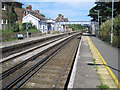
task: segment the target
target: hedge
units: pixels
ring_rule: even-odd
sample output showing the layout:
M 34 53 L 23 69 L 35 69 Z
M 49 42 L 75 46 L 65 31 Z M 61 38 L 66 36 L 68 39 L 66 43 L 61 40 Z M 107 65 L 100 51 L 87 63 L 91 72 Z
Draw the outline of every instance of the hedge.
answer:
M 108 43 L 110 43 L 111 37 L 111 25 L 112 21 L 111 20 L 107 20 L 107 21 L 103 23 L 100 27 L 100 32 L 99 37 L 104 41 Z M 114 23 L 113 28 L 113 44 L 112 45 L 116 47 L 119 47 L 120 49 L 120 15 L 119 15 L 113 19 L 113 25 Z

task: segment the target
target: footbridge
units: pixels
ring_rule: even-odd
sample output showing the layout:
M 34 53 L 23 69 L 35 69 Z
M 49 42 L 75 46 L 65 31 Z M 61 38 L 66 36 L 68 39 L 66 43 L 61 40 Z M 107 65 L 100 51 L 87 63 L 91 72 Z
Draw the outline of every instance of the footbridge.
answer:
M 94 21 L 58 21 L 60 22 L 55 22 L 55 26 L 54 29 L 57 30 L 65 31 L 66 30 L 66 26 L 71 25 L 81 25 L 88 26 L 90 31 L 91 31 L 94 35 L 98 28 L 98 23 Z

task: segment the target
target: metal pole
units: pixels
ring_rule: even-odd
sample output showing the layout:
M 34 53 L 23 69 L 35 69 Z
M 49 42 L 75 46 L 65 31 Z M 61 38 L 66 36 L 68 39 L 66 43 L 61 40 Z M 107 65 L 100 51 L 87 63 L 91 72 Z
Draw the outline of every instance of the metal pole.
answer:
M 102 23 L 102 15 L 101 17 L 101 25 Z
M 111 40 L 110 42 L 112 45 L 113 41 L 113 20 L 114 8 L 114 0 L 112 0 L 112 17 L 111 30 Z
M 102 16 L 99 16 L 100 19 L 101 17 L 100 22 L 101 25 L 102 23 Z
M 26 23 L 26 35 L 28 39 L 28 23 Z
M 98 11 L 98 35 L 99 33 L 99 9 Z

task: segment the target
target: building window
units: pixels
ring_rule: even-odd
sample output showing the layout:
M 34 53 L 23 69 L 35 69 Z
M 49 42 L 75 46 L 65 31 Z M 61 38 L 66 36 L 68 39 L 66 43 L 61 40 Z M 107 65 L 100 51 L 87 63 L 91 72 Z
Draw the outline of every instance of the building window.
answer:
M 26 11 L 23 11 L 24 14 L 26 14 Z
M 32 23 L 31 19 L 30 21 L 29 19 L 29 23 Z
M 6 10 L 5 6 L 5 2 L 2 2 L 2 10 Z
M 3 19 L 1 19 L 1 24 L 3 24 Z
M 31 13 L 29 12 L 31 11 L 27 11 L 27 14 Z
M 6 20 L 6 24 L 8 24 L 8 20 Z

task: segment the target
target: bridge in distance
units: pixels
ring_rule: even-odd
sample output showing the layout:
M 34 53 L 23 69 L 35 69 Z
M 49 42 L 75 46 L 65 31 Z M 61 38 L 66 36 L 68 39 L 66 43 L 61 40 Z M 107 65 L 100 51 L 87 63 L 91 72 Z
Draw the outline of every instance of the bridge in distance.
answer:
M 59 21 L 61 22 L 56 22 L 55 25 L 55 29 L 59 29 L 61 27 L 59 26 L 68 25 L 81 25 L 88 26 L 92 32 L 93 33 L 95 33 L 98 29 L 98 22 L 92 21 Z

